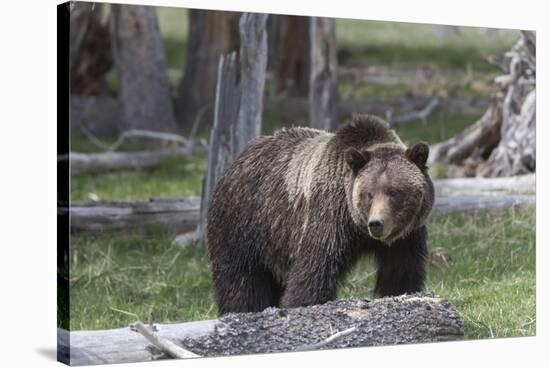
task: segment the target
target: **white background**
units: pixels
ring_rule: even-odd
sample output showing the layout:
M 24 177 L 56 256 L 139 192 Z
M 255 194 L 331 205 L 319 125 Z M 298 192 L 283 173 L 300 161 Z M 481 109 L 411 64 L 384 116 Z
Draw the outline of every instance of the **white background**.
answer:
M 0 316 L 0 365 L 19 366 L 55 365 L 56 329 L 56 18 L 56 1 L 35 1 L 11 0 L 2 3 L 0 27 L 0 86 L 2 93 L 0 101 L 0 262 L 1 277 Z M 322 2 L 310 0 L 240 0 L 158 1 L 146 0 L 132 3 L 308 15 L 493 27 L 535 29 L 537 33 L 538 92 L 537 121 L 537 337 L 400 346 L 223 358 L 212 358 L 189 361 L 172 361 L 138 364 L 142 366 L 240 366 L 305 364 L 332 365 L 411 365 L 435 366 L 494 365 L 502 366 L 549 365 L 548 292 L 543 291 L 544 279 L 548 274 L 543 265 L 548 263 L 548 252 L 542 247 L 548 239 L 548 148 L 547 115 L 544 104 L 548 99 L 545 86 L 548 81 L 548 13 L 544 0 L 500 1 L 475 0 L 429 1 L 384 0 L 375 2 L 344 0 Z

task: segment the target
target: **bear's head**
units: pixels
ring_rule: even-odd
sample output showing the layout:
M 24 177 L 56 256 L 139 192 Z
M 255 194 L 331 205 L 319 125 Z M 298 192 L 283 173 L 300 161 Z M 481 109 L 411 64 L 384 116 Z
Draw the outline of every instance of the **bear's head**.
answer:
M 348 203 L 353 220 L 356 224 L 368 232 L 370 236 L 386 244 L 390 244 L 396 240 L 405 236 L 416 228 L 423 225 L 433 205 L 434 197 L 433 185 L 427 171 L 426 163 L 429 151 L 428 145 L 424 143 L 419 143 L 407 149 L 394 144 L 378 145 L 362 151 L 352 148 L 345 150 L 345 159 L 351 170 L 351 179 L 347 191 Z

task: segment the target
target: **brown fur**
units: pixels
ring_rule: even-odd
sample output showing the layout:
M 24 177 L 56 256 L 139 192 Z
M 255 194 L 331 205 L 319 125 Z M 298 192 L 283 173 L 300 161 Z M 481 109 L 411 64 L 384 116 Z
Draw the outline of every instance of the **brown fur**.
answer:
M 381 296 L 421 290 L 424 282 L 426 245 L 424 222 L 433 204 L 433 186 L 422 163 L 424 145 L 408 150 L 386 122 L 373 116 L 359 115 L 334 134 L 307 128 L 282 129 L 271 136 L 261 137 L 242 154 L 225 173 L 217 185 L 208 213 L 207 238 L 219 313 L 259 311 L 269 306 L 293 307 L 321 303 L 334 299 L 336 295 L 336 285 L 362 254 L 374 254 L 378 265 L 376 290 Z M 365 197 L 375 193 L 391 226 L 390 236 L 380 241 L 369 235 L 368 225 L 371 202 Z M 388 197 L 389 189 L 394 190 L 395 197 Z

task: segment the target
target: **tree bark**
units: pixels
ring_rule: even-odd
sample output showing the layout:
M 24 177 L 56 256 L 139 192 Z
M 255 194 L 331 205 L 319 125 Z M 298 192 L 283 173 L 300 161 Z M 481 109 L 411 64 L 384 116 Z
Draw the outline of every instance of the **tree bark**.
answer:
M 206 228 L 208 205 L 213 194 L 217 182 L 225 170 L 231 163 L 233 159 L 236 147 L 235 126 L 238 120 L 239 109 L 241 93 L 237 80 L 237 66 L 236 53 L 234 52 L 225 57 L 221 56 L 219 61 L 214 114 L 214 120 L 209 139 L 208 162 L 207 171 L 201 182 L 201 191 L 200 220 L 197 228 L 198 234 L 197 238 L 203 240 L 206 235 Z
M 238 120 L 235 130 L 237 143 L 236 150 L 233 152 L 234 158 L 242 152 L 250 143 L 254 139 L 260 135 L 262 122 L 263 94 L 266 74 L 267 56 L 267 45 L 266 22 L 269 14 L 263 14 L 243 13 L 240 20 L 240 29 L 241 45 L 239 57 L 240 65 L 240 83 L 241 97 L 239 109 Z
M 171 89 L 166 68 L 164 49 L 157 20 L 155 8 L 150 6 L 112 5 L 112 42 L 119 84 L 118 97 L 122 106 L 125 128 L 122 130 L 137 129 L 171 132 L 176 130 Z
M 310 58 L 309 17 L 302 16 L 280 15 L 270 15 L 267 26 L 268 38 L 268 68 L 271 70 L 276 94 L 285 94 L 288 96 L 298 96 L 307 97 L 309 92 Z
M 239 50 L 239 21 L 240 13 L 236 12 L 190 9 L 188 14 L 189 24 L 189 34 L 187 44 L 187 51 L 184 75 L 178 89 L 178 94 L 176 104 L 177 119 L 185 126 L 189 126 L 202 109 L 206 109 L 205 120 L 211 120 L 213 112 L 218 64 L 220 56 Z
M 75 2 L 71 11 L 70 22 L 70 56 L 71 94 L 86 96 L 104 94 L 106 88 L 104 75 L 110 70 L 113 65 L 108 27 L 102 21 L 102 17 L 104 8 L 103 4 L 80 2 Z
M 218 69 L 213 127 L 210 134 L 208 169 L 206 175 L 203 179 L 201 190 L 201 212 L 197 238 L 204 239 L 206 232 L 206 228 L 208 205 L 213 194 L 216 184 L 232 161 L 259 135 L 261 130 L 263 90 L 267 60 L 267 47 L 265 26 L 268 14 L 259 14 L 243 13 L 240 20 L 240 63 L 237 65 L 236 54 L 232 53 L 225 57 L 220 57 Z
M 313 349 L 327 349 L 460 340 L 464 337 L 462 321 L 456 309 L 451 303 L 428 294 L 415 294 L 370 300 L 338 300 L 319 305 L 289 309 L 270 308 L 258 313 L 227 314 L 219 319 L 180 324 L 158 325 L 158 336 L 180 345 L 185 349 L 202 356 L 217 356 L 292 351 Z M 127 328 L 123 329 L 69 332 L 58 329 L 58 342 L 64 355 L 70 358 L 71 365 L 96 364 L 147 361 L 169 357 L 150 344 L 141 336 Z M 350 330 L 339 337 L 334 335 L 343 330 Z
M 311 17 L 310 22 L 311 56 L 311 64 L 309 86 L 309 113 L 311 126 L 315 128 L 330 131 L 335 130 L 338 124 L 337 116 L 338 96 L 337 63 L 338 65 L 336 43 L 336 21 L 332 18 L 321 18 Z

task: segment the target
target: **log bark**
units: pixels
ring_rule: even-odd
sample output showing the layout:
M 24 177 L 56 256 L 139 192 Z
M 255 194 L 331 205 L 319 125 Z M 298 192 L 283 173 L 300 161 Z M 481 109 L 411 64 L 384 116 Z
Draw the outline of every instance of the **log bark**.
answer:
M 179 199 L 152 199 L 148 201 L 124 201 L 81 203 L 72 203 L 69 209 L 71 233 L 107 231 L 139 231 L 145 228 L 157 228 L 169 231 L 170 233 L 177 234 L 194 230 L 199 222 L 199 198 L 194 197 Z M 57 209 L 63 211 L 63 207 Z
M 309 98 L 309 112 L 310 124 L 314 128 L 332 131 L 336 129 L 338 123 L 337 114 L 338 89 L 337 88 L 337 58 L 336 31 L 335 19 L 331 18 L 322 18 L 312 17 L 310 20 L 310 36 L 311 42 Z
M 159 336 L 180 345 L 187 350 L 203 356 L 217 356 L 304 350 L 306 346 L 316 345 L 323 349 L 445 341 L 463 339 L 463 326 L 459 314 L 451 303 L 428 294 L 414 294 L 370 300 L 339 300 L 320 305 L 290 309 L 269 308 L 260 313 L 227 314 L 219 319 L 180 324 L 159 325 Z M 70 356 L 71 365 L 148 361 L 168 357 L 128 328 L 122 329 L 90 331 L 74 331 L 69 333 L 58 329 L 58 342 L 65 355 Z M 356 328 L 327 343 L 322 343 L 337 332 Z
M 125 130 L 134 129 L 173 132 L 176 128 L 171 90 L 166 67 L 165 54 L 157 18 L 155 8 L 150 6 L 112 5 L 112 44 L 118 79 L 118 97 L 121 104 L 124 118 Z
M 141 151 L 142 152 L 117 152 L 91 153 L 87 154 L 83 153 L 71 152 L 69 156 L 71 171 L 71 175 L 99 174 L 104 173 L 130 170 L 145 169 L 149 169 L 157 167 L 168 159 L 187 156 L 193 152 L 200 151 L 200 147 L 189 146 L 177 148 Z M 68 159 L 66 157 L 59 157 L 58 160 Z
M 177 120 L 184 126 L 189 126 L 201 110 L 206 108 L 205 119 L 211 121 L 214 108 L 215 94 L 219 57 L 238 50 L 240 46 L 239 35 L 239 18 L 241 14 L 237 12 L 191 9 L 188 13 L 189 27 L 184 75 L 178 89 L 176 105 Z

